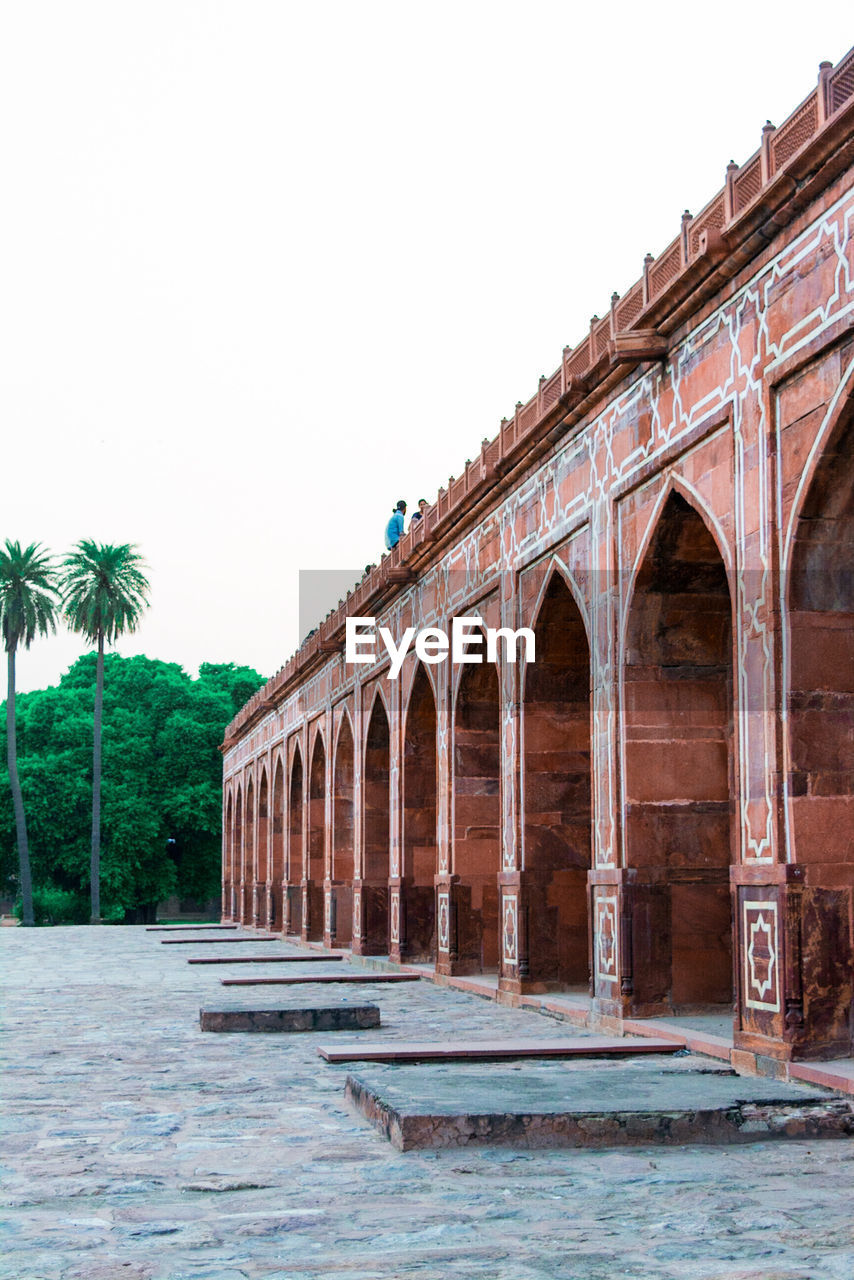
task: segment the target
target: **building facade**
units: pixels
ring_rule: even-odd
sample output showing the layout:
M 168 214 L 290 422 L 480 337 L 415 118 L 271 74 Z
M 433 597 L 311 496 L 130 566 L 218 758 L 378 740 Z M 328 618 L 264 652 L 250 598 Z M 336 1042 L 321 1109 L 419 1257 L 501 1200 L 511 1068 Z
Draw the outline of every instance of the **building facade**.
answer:
M 594 1021 L 733 1007 L 736 1047 L 782 1060 L 846 1056 L 852 1052 L 854 889 L 854 49 L 835 67 L 823 63 L 816 87 L 778 129 L 766 124 L 755 156 L 727 170 L 724 187 L 697 216 L 684 215 L 678 236 L 573 349 L 429 510 L 230 725 L 224 742 L 223 916 L 370 954 L 423 961 L 444 974 L 491 973 L 507 1000 L 530 990 L 579 989 L 588 992 Z M 394 681 L 384 654 L 369 666 L 344 662 L 345 617 L 371 616 L 399 637 L 407 626 L 444 628 L 461 615 L 478 617 L 485 627 L 533 628 L 537 660 L 473 664 L 425 663 L 411 653 Z

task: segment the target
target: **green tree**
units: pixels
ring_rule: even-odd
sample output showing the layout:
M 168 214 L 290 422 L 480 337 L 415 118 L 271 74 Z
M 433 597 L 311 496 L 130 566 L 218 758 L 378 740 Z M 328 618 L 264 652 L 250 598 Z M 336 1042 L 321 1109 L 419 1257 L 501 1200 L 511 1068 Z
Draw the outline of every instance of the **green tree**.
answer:
M 145 563 L 133 544 L 98 544 L 91 540 L 81 540 L 64 561 L 63 598 L 65 616 L 72 629 L 81 633 L 91 642 L 97 644 L 96 690 L 93 723 L 93 777 L 90 882 L 92 924 L 100 921 L 100 877 L 102 726 L 105 641 L 112 644 L 122 633 L 135 631 L 148 604 L 149 584 L 143 572 Z
M 0 553 L 0 626 L 7 655 L 8 687 L 6 709 L 7 741 L 7 765 L 14 810 L 23 924 L 34 924 L 31 874 L 27 827 L 17 762 L 16 693 L 16 652 L 19 645 L 29 648 L 37 635 L 46 636 L 56 628 L 57 597 L 58 593 L 55 570 L 50 555 L 36 542 L 23 549 L 19 543 L 7 539 Z
M 204 901 L 219 895 L 221 869 L 222 759 L 219 748 L 225 727 L 241 704 L 265 682 L 257 672 L 230 664 L 202 664 L 198 679 L 191 679 L 178 665 L 138 656 L 127 658 L 108 652 L 104 659 L 103 766 L 100 877 L 102 918 L 118 922 L 173 895 Z M 56 686 L 18 696 L 18 748 L 21 784 L 29 822 L 36 922 L 79 923 L 89 920 L 92 783 L 92 714 L 96 687 L 97 653 L 82 655 Z M 14 815 L 0 760 L 0 882 L 14 873 Z

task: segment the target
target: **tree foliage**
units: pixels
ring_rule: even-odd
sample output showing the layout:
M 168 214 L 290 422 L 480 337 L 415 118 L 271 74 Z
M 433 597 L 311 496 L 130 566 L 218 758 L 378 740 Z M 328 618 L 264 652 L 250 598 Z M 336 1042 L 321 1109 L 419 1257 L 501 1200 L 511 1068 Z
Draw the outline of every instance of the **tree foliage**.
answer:
M 136 631 L 148 602 L 149 584 L 143 572 L 145 563 L 134 544 L 99 544 L 84 538 L 64 560 L 63 599 L 66 619 L 73 630 L 81 633 L 97 646 L 96 685 L 93 721 L 93 783 L 90 880 L 91 922 L 97 924 L 101 920 L 100 889 L 101 805 L 103 699 L 105 643 L 113 644 L 122 633 Z
M 111 645 L 123 633 L 136 631 L 148 601 L 149 584 L 143 572 L 145 562 L 133 544 L 98 544 L 89 539 L 80 541 L 64 561 L 64 586 L 63 590 L 66 618 L 72 630 L 82 633 L 93 644 L 102 639 Z
M 6 539 L 4 548 L 0 552 L 0 627 L 7 656 L 7 698 L 6 709 L 7 773 L 15 821 L 19 882 L 22 899 L 22 920 L 24 925 L 32 925 L 34 921 L 31 873 L 26 815 L 17 762 L 16 685 L 15 667 L 17 647 L 29 648 L 37 635 L 46 636 L 56 629 L 58 587 L 55 568 L 48 552 L 36 542 L 23 549 L 19 542 Z
M 101 917 L 120 921 L 127 912 L 173 895 L 204 899 L 218 894 L 221 870 L 221 756 L 218 749 L 227 722 L 264 681 L 254 670 L 229 664 L 203 664 L 195 681 L 177 665 L 151 659 L 105 655 L 101 878 Z M 91 652 L 78 660 L 57 686 L 18 696 L 18 744 L 21 784 L 27 809 L 37 916 L 88 919 L 92 790 L 92 727 L 97 655 Z M 6 771 L 0 772 L 0 873 L 8 883 L 15 876 L 15 825 Z

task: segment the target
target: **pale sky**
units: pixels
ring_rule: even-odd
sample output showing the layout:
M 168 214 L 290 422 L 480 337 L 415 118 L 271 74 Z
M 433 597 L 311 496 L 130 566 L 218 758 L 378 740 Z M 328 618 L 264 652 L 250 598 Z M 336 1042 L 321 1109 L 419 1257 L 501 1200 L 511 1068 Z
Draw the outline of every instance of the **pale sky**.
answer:
M 430 499 L 559 362 L 562 348 L 581 341 L 591 317 L 639 278 L 645 252 L 658 253 L 677 233 L 683 208 L 696 212 L 721 187 L 727 162 L 753 153 L 766 117 L 778 124 L 814 86 L 820 60 L 838 61 L 854 41 L 851 3 L 604 3 L 342 0 L 3 1 L 0 5 L 0 416 L 3 432 L 2 538 L 41 541 L 60 556 L 79 538 L 138 543 L 150 565 L 153 604 L 141 630 L 118 648 L 180 663 L 194 674 L 200 661 L 246 662 L 270 676 L 297 646 L 298 570 L 362 566 L 381 555 L 383 527 L 397 497 Z M 86 646 L 62 632 L 18 659 L 20 689 L 53 683 Z

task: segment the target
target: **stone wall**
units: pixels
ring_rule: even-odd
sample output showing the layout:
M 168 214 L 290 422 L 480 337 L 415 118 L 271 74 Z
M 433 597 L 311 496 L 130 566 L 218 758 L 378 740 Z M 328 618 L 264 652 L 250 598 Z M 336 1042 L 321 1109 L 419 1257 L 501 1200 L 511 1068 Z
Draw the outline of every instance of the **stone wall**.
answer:
M 433 962 L 442 973 L 494 972 L 505 993 L 582 986 L 603 1018 L 733 1007 L 738 1047 L 785 1059 L 851 1053 L 854 815 L 854 50 L 835 69 L 823 64 L 817 88 L 777 131 L 766 126 L 757 156 L 728 170 L 725 187 L 665 251 L 585 339 L 445 491 L 415 533 L 408 534 L 230 726 L 225 741 L 223 915 L 376 954 Z M 486 626 L 533 627 L 538 660 L 481 667 L 422 665 L 410 654 L 397 681 L 382 657 L 371 667 L 344 664 L 343 625 L 347 615 L 372 615 L 399 636 L 407 625 L 449 627 L 452 616 L 477 614 Z

